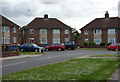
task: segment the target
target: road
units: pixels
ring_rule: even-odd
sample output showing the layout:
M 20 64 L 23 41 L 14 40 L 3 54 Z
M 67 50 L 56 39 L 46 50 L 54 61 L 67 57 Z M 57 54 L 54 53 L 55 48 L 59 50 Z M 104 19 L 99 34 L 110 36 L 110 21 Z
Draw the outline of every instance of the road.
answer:
M 41 66 L 54 63 L 57 62 L 69 59 L 83 56 L 90 55 L 95 55 L 110 54 L 116 54 L 116 52 L 114 51 L 104 51 L 88 50 L 78 50 L 70 51 L 72 50 L 68 50 L 66 51 L 48 51 L 44 53 L 47 55 L 37 56 L 38 57 L 25 58 L 13 60 L 7 61 L 3 61 L 2 63 L 2 67 L 1 66 L 0 68 L 2 68 L 2 74 L 2 75 L 6 75 L 12 73 L 22 71 L 27 69 L 31 69 L 32 68 Z

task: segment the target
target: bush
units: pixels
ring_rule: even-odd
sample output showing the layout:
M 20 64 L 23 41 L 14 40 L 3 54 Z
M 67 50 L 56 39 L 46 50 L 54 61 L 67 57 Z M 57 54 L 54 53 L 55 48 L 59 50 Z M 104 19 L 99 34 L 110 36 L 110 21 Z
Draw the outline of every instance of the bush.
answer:
M 88 42 L 85 41 L 83 42 L 84 46 L 88 46 Z
M 106 46 L 108 46 L 113 43 L 107 43 Z
M 96 44 L 97 43 L 93 42 L 92 41 L 91 46 L 96 46 Z
M 100 46 L 105 46 L 105 43 L 100 43 Z

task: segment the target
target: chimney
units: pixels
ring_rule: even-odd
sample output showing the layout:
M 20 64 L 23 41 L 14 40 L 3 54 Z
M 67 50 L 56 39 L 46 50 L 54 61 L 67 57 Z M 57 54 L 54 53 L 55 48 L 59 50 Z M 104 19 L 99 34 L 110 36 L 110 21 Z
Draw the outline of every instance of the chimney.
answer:
M 109 18 L 109 14 L 107 10 L 105 13 L 105 18 Z
M 45 14 L 44 17 L 44 19 L 48 19 L 48 14 Z

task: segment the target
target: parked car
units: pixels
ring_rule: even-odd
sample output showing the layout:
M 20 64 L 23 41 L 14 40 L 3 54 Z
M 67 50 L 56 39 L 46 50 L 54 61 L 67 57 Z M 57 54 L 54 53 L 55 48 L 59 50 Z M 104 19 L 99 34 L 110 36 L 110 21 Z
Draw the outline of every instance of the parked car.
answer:
M 74 50 L 75 49 L 75 45 L 73 41 L 69 42 L 63 42 L 60 44 L 64 44 L 66 49 L 69 49 Z
M 44 47 L 37 46 L 36 44 L 32 43 L 26 43 L 24 44 L 19 46 L 20 51 L 23 51 L 21 52 L 26 51 L 39 52 L 41 50 L 42 53 L 44 51 Z
M 60 51 L 65 50 L 65 46 L 63 44 L 57 43 L 55 43 L 50 46 L 45 47 L 46 52 L 47 51 L 52 50 L 56 50 Z
M 110 45 L 107 47 L 107 50 L 113 50 L 118 51 L 116 50 L 120 49 L 120 43 L 114 43 Z

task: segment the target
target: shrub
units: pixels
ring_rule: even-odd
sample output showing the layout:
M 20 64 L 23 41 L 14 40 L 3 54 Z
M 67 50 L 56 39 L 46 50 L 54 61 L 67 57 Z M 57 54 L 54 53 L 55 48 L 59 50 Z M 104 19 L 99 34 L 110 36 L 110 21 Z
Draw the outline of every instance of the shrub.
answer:
M 107 43 L 106 46 L 108 46 L 113 43 Z
M 91 46 L 96 46 L 96 44 L 97 43 L 93 42 L 92 41 Z
M 105 43 L 100 43 L 100 46 L 105 46 Z
M 88 42 L 85 41 L 83 42 L 84 46 L 88 46 Z

